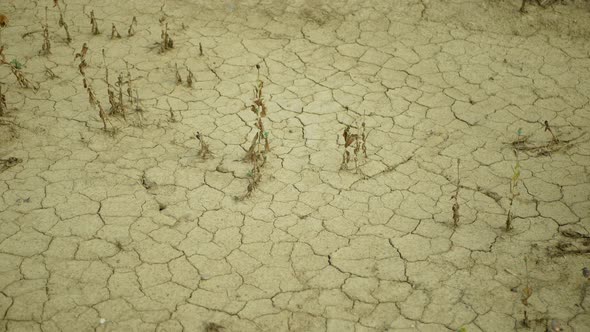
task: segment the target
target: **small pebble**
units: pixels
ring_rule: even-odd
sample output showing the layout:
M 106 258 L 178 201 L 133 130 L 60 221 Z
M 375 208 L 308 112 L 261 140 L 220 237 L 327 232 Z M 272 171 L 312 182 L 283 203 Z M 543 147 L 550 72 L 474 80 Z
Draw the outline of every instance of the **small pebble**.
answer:
M 590 269 L 589 269 L 586 267 L 585 266 L 582 270 L 582 273 L 584 277 L 590 279 Z
M 104 318 L 100 318 L 99 321 L 100 324 L 102 325 L 106 323 L 106 319 Z

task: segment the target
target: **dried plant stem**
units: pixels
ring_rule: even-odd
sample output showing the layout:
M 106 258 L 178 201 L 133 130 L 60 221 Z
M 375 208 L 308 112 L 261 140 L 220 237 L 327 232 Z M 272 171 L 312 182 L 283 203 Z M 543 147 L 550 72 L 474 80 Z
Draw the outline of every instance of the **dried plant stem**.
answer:
M 100 34 L 100 30 L 99 32 L 97 21 L 95 17 L 94 12 L 95 11 L 91 10 L 90 15 L 91 32 L 93 35 L 97 35 Z
M 128 37 L 134 36 L 135 34 L 135 28 L 137 25 L 137 20 L 135 16 L 133 16 L 132 21 L 128 29 Z
M 512 228 L 512 222 L 513 216 L 512 212 L 513 204 L 515 199 L 519 194 L 517 188 L 518 183 L 520 176 L 520 164 L 518 158 L 516 164 L 513 170 L 513 175 L 511 179 L 510 186 L 510 201 L 508 210 L 507 215 L 505 231 L 510 231 Z M 517 155 L 516 149 L 515 154 Z
M 161 34 L 161 38 L 162 40 L 160 46 L 160 53 L 164 53 L 167 49 L 172 49 L 174 45 L 174 43 L 168 32 L 168 24 L 167 22 L 163 24 L 163 26 Z M 162 19 L 161 22 L 165 22 Z
M 552 136 L 552 140 L 551 143 L 559 143 L 559 140 L 554 133 L 549 124 L 547 120 L 545 120 L 544 123 L 544 131 L 548 131 L 551 135 Z
M 111 39 L 116 39 L 114 38 L 120 39 L 121 37 L 121 36 L 117 30 L 115 25 L 113 22 L 111 32 Z
M 202 45 L 200 41 L 199 43 L 199 55 L 202 56 L 204 55 Z
M 175 63 L 175 67 L 176 83 L 177 85 L 182 84 L 182 78 L 179 72 L 177 63 Z
M 266 154 L 271 151 L 268 137 L 269 133 L 265 129 L 263 121 L 267 114 L 267 108 L 262 97 L 263 87 L 263 82 L 260 80 L 254 90 L 254 101 L 250 108 L 252 112 L 256 114 L 256 119 L 255 126 L 258 130 L 255 135 L 249 148 L 244 158 L 245 161 L 250 161 L 253 165 L 252 169 L 249 173 L 249 183 L 245 197 L 249 197 L 253 191 L 258 185 L 261 179 L 261 168 L 266 162 Z
M 198 140 L 200 145 L 200 149 L 198 155 L 203 159 L 207 159 L 212 156 L 212 152 L 210 150 L 208 143 L 206 143 L 201 133 L 200 132 L 196 132 L 195 136 L 197 140 Z
M 0 116 L 4 116 L 4 115 L 7 110 L 6 97 L 4 93 L 2 91 L 2 87 L 0 84 Z
M 45 10 L 45 24 L 42 25 L 43 40 L 43 44 L 41 50 L 39 51 L 39 55 L 46 55 L 51 54 L 51 45 L 49 37 L 48 21 L 47 16 L 48 7 L 46 5 Z
M 133 93 L 132 80 L 130 71 L 129 67 L 129 63 L 126 61 L 125 60 L 127 75 L 127 82 L 126 80 L 127 86 L 127 95 L 129 99 L 129 103 L 131 104 L 131 108 L 133 109 L 134 103 Z
M 60 17 L 58 23 L 60 27 L 63 27 L 66 34 L 66 40 L 67 44 L 70 44 L 72 40 L 69 30 L 69 27 L 66 22 L 64 16 L 65 18 L 65 9 L 62 11 L 60 4 L 56 0 L 54 7 L 57 6 L 59 13 Z
M 191 70 L 187 68 L 188 73 L 186 81 L 188 87 L 192 88 L 193 84 L 194 75 L 193 74 Z
M 357 129 L 357 133 L 352 133 L 351 131 L 353 127 L 349 125 L 345 129 L 342 135 L 345 141 L 344 146 L 343 157 L 341 167 L 342 169 L 346 169 L 348 164 L 352 158 L 355 164 L 355 170 L 358 171 L 358 155 L 362 152 L 365 158 L 367 158 L 366 142 L 369 135 L 366 132 L 366 125 L 364 120 L 362 121 L 360 130 Z M 349 149 L 350 146 L 352 149 L 352 155 Z
M 24 88 L 30 88 L 35 91 L 39 90 L 37 89 L 39 88 L 37 84 L 32 82 L 26 78 L 20 69 L 19 69 L 15 66 L 9 63 L 11 71 L 16 78 L 20 86 Z

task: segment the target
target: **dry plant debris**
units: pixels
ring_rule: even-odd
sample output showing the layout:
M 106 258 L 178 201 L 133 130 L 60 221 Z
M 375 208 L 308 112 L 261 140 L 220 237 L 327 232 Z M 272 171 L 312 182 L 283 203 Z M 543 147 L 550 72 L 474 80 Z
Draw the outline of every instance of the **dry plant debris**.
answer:
M 195 137 L 198 141 L 199 142 L 200 148 L 198 155 L 203 159 L 207 159 L 213 156 L 212 152 L 210 150 L 208 143 L 205 142 L 204 138 L 200 132 L 196 132 Z
M 4 115 L 7 111 L 6 97 L 3 91 L 2 90 L 2 85 L 0 85 L 0 116 L 4 116 Z
M 39 85 L 27 79 L 22 71 L 23 66 L 18 60 L 14 59 L 10 62 L 7 62 L 3 56 L 0 59 L 0 65 L 8 65 L 12 73 L 15 77 L 21 87 L 25 88 L 29 88 L 35 91 L 39 90 Z
M 186 78 L 187 86 L 190 88 L 192 88 L 193 84 L 194 76 L 191 70 L 187 68 L 188 73 Z
M 520 163 L 518 159 L 517 160 L 515 166 L 513 169 L 513 174 L 511 178 L 510 185 L 510 199 L 505 228 L 506 231 L 510 231 L 512 228 L 513 215 L 512 211 L 513 205 L 515 199 L 519 194 L 517 186 L 520 178 Z M 517 157 L 517 151 L 514 151 L 514 152 Z
M 43 43 L 42 48 L 39 52 L 39 55 L 46 55 L 51 54 L 51 45 L 49 37 L 49 33 L 48 24 L 47 13 L 48 9 L 49 8 L 45 7 L 45 24 L 42 25 L 43 31 L 42 29 L 43 35 Z
M 120 39 L 121 37 L 120 33 L 118 32 L 114 23 L 112 23 L 111 36 L 110 38 L 112 39 L 116 39 L 114 38 Z
M 342 160 L 341 169 L 347 169 L 350 161 L 351 161 L 351 157 L 355 164 L 355 170 L 358 171 L 359 167 L 358 160 L 359 162 L 359 155 L 362 153 L 366 159 L 367 157 L 366 143 L 367 141 L 368 135 L 366 132 L 366 124 L 363 118 L 360 128 L 351 125 L 347 125 L 344 130 L 342 135 L 344 139 L 344 148 Z M 355 133 L 351 132 L 354 130 L 358 131 Z
M 255 127 L 258 129 L 243 160 L 252 163 L 252 169 L 247 173 L 249 183 L 245 197 L 249 197 L 259 184 L 261 177 L 261 167 L 265 164 L 267 156 L 266 155 L 270 150 L 269 137 L 269 133 L 264 126 L 263 120 L 267 115 L 267 107 L 262 96 L 264 86 L 263 81 L 259 80 L 257 85 L 254 89 L 254 100 L 249 109 L 256 115 Z M 257 65 L 257 69 L 259 69 L 259 65 Z
M 168 32 L 168 23 L 161 20 L 162 25 L 161 38 L 161 42 L 159 43 L 160 47 L 159 52 L 162 53 L 166 52 L 168 50 L 173 48 L 174 47 L 174 43 Z
M 135 34 L 135 28 L 137 25 L 137 21 L 136 16 L 133 16 L 132 20 L 128 29 L 128 37 L 134 36 Z
M 65 11 L 67 7 L 68 6 L 64 3 L 65 7 L 63 10 L 61 9 L 60 2 L 59 0 L 54 0 L 54 7 L 57 7 L 59 12 L 59 18 L 58 25 L 63 28 L 66 34 L 66 40 L 67 44 L 70 44 L 72 40 L 69 30 L 69 27 L 65 20 Z M 63 0 L 60 1 L 63 3 Z
M 94 12 L 95 11 L 91 10 L 90 15 L 91 33 L 94 35 L 96 35 L 100 34 L 98 27 L 97 19 L 95 17 Z

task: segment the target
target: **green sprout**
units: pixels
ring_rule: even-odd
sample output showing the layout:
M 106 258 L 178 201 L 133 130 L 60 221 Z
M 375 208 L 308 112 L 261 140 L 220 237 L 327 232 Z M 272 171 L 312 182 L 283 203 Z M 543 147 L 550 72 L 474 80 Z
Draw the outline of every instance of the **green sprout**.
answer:
M 16 59 L 14 59 L 10 61 L 10 65 L 11 64 L 17 69 L 21 69 L 25 66 Z

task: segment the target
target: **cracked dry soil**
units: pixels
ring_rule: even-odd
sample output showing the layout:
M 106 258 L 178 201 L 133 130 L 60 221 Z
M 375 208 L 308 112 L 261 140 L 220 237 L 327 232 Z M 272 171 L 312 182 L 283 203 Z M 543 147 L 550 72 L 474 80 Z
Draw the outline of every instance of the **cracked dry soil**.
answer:
M 590 2 L 547 1 L 544 10 L 533 1 L 519 14 L 520 1 L 388 1 L 382 0 L 288 1 L 111 1 L 59 0 L 56 8 L 51 1 L 2 0 L 0 10 L 9 20 L 0 33 L 6 63 L 0 66 L 0 81 L 7 105 L 0 126 L 0 331 L 590 331 L 590 283 L 580 270 L 589 265 L 590 197 Z M 271 149 L 261 170 L 260 182 L 248 197 L 243 197 L 253 176 L 243 159 L 257 130 L 250 107 L 257 78 L 264 82 L 263 98 L 268 110 L 264 119 Z M 346 126 L 356 133 L 365 122 L 367 155 L 341 168 Z M 40 88 L 36 91 L 18 86 L 10 63 Z M 103 125 L 97 108 L 92 106 L 80 70 L 108 117 Z M 123 108 L 110 107 L 107 91 L 122 89 Z M 67 44 L 58 9 L 63 12 L 73 41 Z M 195 132 L 207 143 L 212 154 L 204 159 Z M 161 31 L 167 23 L 170 42 L 161 53 Z M 49 41 L 41 55 L 46 8 Z M 91 34 L 90 11 L 100 35 Z M 186 85 L 188 70 L 192 71 L 192 88 Z M 510 231 L 505 226 L 508 214 L 513 215 Z M 88 53 L 75 57 L 86 42 Z M 133 15 L 138 21 L 128 37 Z M 111 38 L 113 24 L 121 38 Z M 125 90 L 131 81 L 133 99 Z M 454 226 L 455 203 L 459 218 Z M 176 68 L 183 83 L 177 85 Z M 110 75 L 107 87 L 105 64 Z

